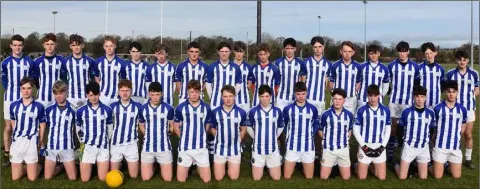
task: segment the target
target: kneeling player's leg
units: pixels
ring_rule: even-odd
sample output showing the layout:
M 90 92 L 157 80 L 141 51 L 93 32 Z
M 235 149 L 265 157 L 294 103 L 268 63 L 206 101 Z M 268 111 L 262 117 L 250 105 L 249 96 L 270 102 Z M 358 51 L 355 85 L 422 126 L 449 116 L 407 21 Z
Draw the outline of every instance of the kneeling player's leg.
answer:
M 230 159 L 228 161 L 228 175 L 231 180 L 237 180 L 239 178 L 240 170 L 241 156 L 240 155 L 236 156 L 229 157 Z
M 178 152 L 177 169 L 177 181 L 180 182 L 185 182 L 188 177 L 188 173 L 191 165 L 192 165 L 192 157 L 185 151 L 180 151 Z
M 266 163 L 268 170 L 269 168 L 269 173 L 270 177 L 274 180 L 280 180 L 281 178 L 281 161 L 282 155 L 281 157 L 278 151 L 276 151 L 266 157 Z
M 418 173 L 420 179 L 427 179 L 428 175 L 428 163 L 421 163 L 417 161 Z
M 321 159 L 321 163 L 320 178 L 324 180 L 328 179 L 331 173 L 333 167 L 337 161 L 337 156 L 333 155 L 332 151 L 324 149 L 323 152 Z
M 350 171 L 351 163 L 349 153 L 349 148 L 343 148 L 339 150 L 338 151 L 338 165 L 340 174 L 343 180 L 349 180 L 351 176 L 351 169 Z
M 109 160 L 110 158 L 109 149 L 99 149 L 98 154 L 96 158 L 97 162 L 97 173 L 99 180 L 104 181 L 109 170 L 109 164 L 110 164 Z
M 12 180 L 18 180 L 22 177 L 23 177 L 24 174 L 23 163 L 16 163 L 12 162 L 11 164 Z
M 80 174 L 82 182 L 86 182 L 90 180 L 92 168 L 92 163 L 86 163 L 82 161 L 80 164 Z
M 462 164 L 460 163 L 450 163 L 449 168 L 450 166 L 450 172 L 452 176 L 452 177 L 457 179 L 461 177 Z
M 430 152 L 429 147 L 428 145 L 424 147 L 422 152 L 417 156 L 417 160 L 418 174 L 420 179 L 427 179 L 428 175 L 428 164 L 430 161 Z
M 142 152 L 141 155 L 141 176 L 143 181 L 145 181 L 149 180 L 153 177 L 154 173 L 154 169 L 153 164 L 155 162 L 155 158 L 152 152 Z
M 450 154 L 448 155 L 447 159 L 450 164 L 450 172 L 453 178 L 459 178 L 461 177 L 462 165 L 462 151 L 460 150 L 452 150 Z
M 395 171 L 399 179 L 403 179 L 402 180 L 407 178 L 408 174 L 408 170 L 409 170 L 410 163 L 402 159 L 399 166 L 395 166 Z
M 120 170 L 121 166 L 121 162 L 124 158 L 124 154 L 126 151 L 126 150 L 125 146 L 116 145 L 112 145 L 111 147 L 110 162 L 110 169 L 113 170 Z
M 64 165 L 65 170 L 67 175 L 70 181 L 71 180 L 76 180 L 77 175 L 75 174 L 77 173 L 75 161 L 73 160 L 71 161 L 65 162 L 63 163 Z
M 251 159 L 252 165 L 252 176 L 254 181 L 258 181 L 262 179 L 265 165 L 265 157 L 267 156 L 257 154 L 255 151 L 252 151 L 252 161 Z
M 56 170 L 56 161 L 53 161 L 49 159 L 46 159 L 45 161 L 44 172 L 44 176 L 46 180 L 52 179 L 55 174 Z
M 208 149 L 204 148 L 205 149 L 200 149 L 196 151 L 193 155 L 195 157 L 193 157 L 197 165 L 198 172 L 203 182 L 206 183 L 210 182 L 211 178 L 211 171 L 210 166 L 209 153 Z
M 227 161 L 227 157 L 225 156 L 214 155 L 214 176 L 217 181 L 218 181 L 222 180 L 225 174 L 225 165 Z M 229 166 L 229 170 L 231 169 Z
M 139 150 L 137 143 L 132 144 L 128 145 L 127 150 L 125 153 L 125 158 L 128 164 L 128 168 L 130 177 L 133 178 L 137 178 L 139 170 L 139 157 L 138 148 Z
M 429 170 L 434 177 L 434 178 L 439 179 L 441 179 L 443 177 L 444 169 L 444 165 L 445 163 L 434 161 L 433 162 L 433 169 L 431 169 Z
M 374 163 L 375 172 L 375 176 L 380 180 L 385 180 L 386 178 L 386 163 L 384 162 L 382 163 Z
M 359 148 L 358 151 L 357 156 L 358 162 L 356 170 L 357 175 L 358 179 L 363 180 L 367 178 L 368 173 L 370 164 L 371 164 L 372 160 L 370 157 L 366 156 L 364 152 Z
M 39 167 L 37 162 L 33 162 L 35 163 L 27 163 L 27 176 L 30 181 L 35 181 L 38 177 L 40 173 L 40 167 Z
M 161 174 L 163 180 L 167 182 L 168 182 L 172 181 L 173 173 L 173 167 L 172 162 L 173 164 L 173 159 L 171 151 L 167 151 L 163 152 L 160 152 L 156 157 L 157 162 L 160 164 Z
M 314 169 L 315 155 L 315 151 L 308 151 L 303 154 L 301 160 L 303 167 L 303 173 L 306 179 L 312 179 L 314 174 Z
M 297 163 L 300 158 L 301 154 L 300 152 L 296 152 L 289 150 L 287 150 L 285 157 L 284 166 L 283 171 L 284 169 L 284 178 L 288 180 L 289 178 L 290 180 L 294 172 L 296 163 Z

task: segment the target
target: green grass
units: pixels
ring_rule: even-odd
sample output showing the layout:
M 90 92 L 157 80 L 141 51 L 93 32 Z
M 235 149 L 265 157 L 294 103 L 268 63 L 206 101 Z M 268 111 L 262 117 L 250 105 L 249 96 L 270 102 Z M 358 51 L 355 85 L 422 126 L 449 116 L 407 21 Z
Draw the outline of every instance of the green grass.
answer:
M 387 171 L 387 181 L 380 181 L 370 174 L 366 180 L 362 181 L 358 180 L 352 171 L 352 178 L 348 181 L 344 181 L 338 177 L 325 181 L 321 181 L 318 176 L 319 173 L 318 164 L 315 173 L 316 177 L 312 180 L 306 180 L 297 170 L 291 180 L 274 181 L 269 177 L 267 172 L 264 172 L 264 176 L 262 180 L 258 182 L 254 182 L 251 177 L 251 168 L 249 163 L 242 162 L 241 167 L 241 177 L 236 181 L 232 181 L 225 177 L 223 181 L 214 181 L 212 172 L 212 181 L 207 184 L 203 183 L 195 171 L 188 179 L 186 183 L 180 183 L 175 181 L 168 183 L 162 181 L 158 170 L 151 181 L 143 182 L 140 178 L 134 179 L 129 178 L 127 170 L 123 170 L 126 179 L 120 188 L 478 188 L 479 184 L 479 145 L 474 145 L 472 159 L 477 166 L 477 170 L 470 170 L 462 167 L 462 178 L 458 179 L 453 179 L 450 175 L 445 174 L 443 179 L 437 181 L 430 174 L 428 180 L 421 180 L 414 177 L 403 181 L 398 179 L 393 171 L 389 169 Z M 106 184 L 98 179 L 95 172 L 92 173 L 92 178 L 90 182 L 84 183 L 80 181 L 69 181 L 64 172 L 50 181 L 43 180 L 43 176 L 38 180 L 34 182 L 30 182 L 25 178 L 15 182 L 11 180 L 11 172 L 10 168 L 3 168 L 1 171 L 1 184 L 2 188 L 100 188 L 107 188 Z M 350 143 L 351 147 L 350 153 L 352 162 L 356 161 L 356 153 L 357 145 L 352 136 Z M 478 127 L 480 118 L 478 116 L 475 125 L 474 134 L 475 144 L 480 144 Z M 177 137 L 172 137 L 173 148 L 176 149 L 177 141 Z M 447 70 L 455 66 L 452 64 L 445 64 Z M 477 103 L 477 116 L 480 108 L 480 103 Z M 250 157 L 250 150 L 246 151 L 245 156 Z M 396 160 L 399 156 L 399 148 L 396 151 Z M 327 102 L 330 102 L 330 97 L 327 93 Z M 3 101 L 0 101 L 0 107 L 3 107 Z M 174 149 L 174 160 L 177 154 Z M 3 112 L 0 117 L 3 120 Z M 386 104 L 388 99 L 384 99 Z M 177 103 L 177 99 L 175 99 L 175 104 Z M 1 127 L 3 131 L 3 123 Z

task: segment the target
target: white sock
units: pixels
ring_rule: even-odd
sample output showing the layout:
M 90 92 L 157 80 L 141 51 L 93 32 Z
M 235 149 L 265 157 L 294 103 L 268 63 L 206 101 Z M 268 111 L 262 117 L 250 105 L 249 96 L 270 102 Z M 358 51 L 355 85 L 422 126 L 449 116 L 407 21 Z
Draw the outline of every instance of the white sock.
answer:
M 473 149 L 466 149 L 465 152 L 465 158 L 467 161 L 471 160 L 472 150 Z

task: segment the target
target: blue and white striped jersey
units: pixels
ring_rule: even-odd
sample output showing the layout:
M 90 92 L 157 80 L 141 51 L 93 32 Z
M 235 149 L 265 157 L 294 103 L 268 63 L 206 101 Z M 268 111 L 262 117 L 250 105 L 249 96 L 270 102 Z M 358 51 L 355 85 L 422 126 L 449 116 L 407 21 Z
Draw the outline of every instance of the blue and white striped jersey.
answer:
M 206 126 L 211 120 L 211 110 L 208 104 L 207 104 L 202 101 L 200 103 L 197 107 L 193 107 L 187 99 L 186 101 L 178 105 L 175 109 L 175 115 L 174 121 L 177 123 L 181 123 L 180 129 L 181 131 L 180 142 L 178 146 L 178 151 L 183 151 L 207 148 L 206 141 L 207 135 L 206 130 Z
M 436 62 L 432 63 L 427 63 L 429 62 L 425 61 L 423 63 L 419 65 L 419 72 L 420 84 L 427 89 L 427 93 L 426 106 L 432 108 L 441 102 L 441 84 L 445 79 L 445 70 L 440 64 Z
M 34 60 L 34 67 L 36 74 L 36 78 L 34 78 L 39 80 L 38 96 L 37 100 L 47 102 L 54 102 L 54 97 L 52 89 L 54 82 L 60 79 L 66 80 L 67 74 L 66 67 L 63 61 L 63 57 L 59 55 L 55 55 L 51 57 L 46 57 L 44 53 L 43 55 Z
M 361 73 L 362 77 L 361 86 L 359 92 L 359 100 L 363 101 L 364 102 L 368 102 L 368 97 L 367 90 L 368 86 L 374 84 L 380 87 L 380 94 L 385 94 L 388 92 L 383 90 L 382 86 L 385 82 L 387 85 L 390 81 L 390 73 L 387 67 L 380 62 L 376 63 L 372 63 L 368 60 L 367 62 L 360 65 Z
M 364 140 L 364 143 L 372 143 L 376 144 L 381 143 L 385 140 L 389 140 L 388 138 L 384 138 L 385 134 L 386 127 L 391 127 L 391 115 L 389 109 L 380 103 L 375 111 L 368 103 L 358 109 L 356 115 L 355 127 L 360 127 L 360 133 Z
M 170 139 L 168 135 L 169 129 L 169 121 L 173 121 L 174 117 L 174 110 L 172 106 L 165 102 L 161 102 L 158 106 L 154 107 L 150 104 L 150 100 L 147 103 L 141 106 L 141 111 L 139 119 L 139 123 L 145 123 L 145 132 L 143 146 L 143 152 L 163 152 L 172 150 Z
M 461 150 L 461 133 L 462 125 L 467 123 L 467 110 L 460 104 L 457 101 L 452 109 L 448 107 L 445 101 L 443 101 L 434 108 L 436 124 L 437 129 L 436 130 L 436 136 L 435 147 L 440 149 L 457 150 Z
M 253 128 L 255 134 L 252 151 L 256 152 L 260 155 L 269 155 L 278 150 L 279 148 L 277 142 L 277 128 L 284 128 L 284 120 L 282 111 L 279 108 L 272 105 L 270 109 L 268 110 L 263 109 L 261 105 L 257 105 L 249 111 L 248 116 L 248 126 Z
M 420 111 L 413 106 L 403 110 L 398 126 L 400 127 L 404 127 L 404 141 L 410 146 L 416 148 L 424 148 L 429 142 L 430 136 L 429 129 L 435 127 L 435 113 L 430 109 L 426 107 Z
M 203 99 L 203 94 L 204 82 L 206 81 L 208 66 L 207 64 L 200 60 L 198 60 L 197 64 L 194 65 L 190 63 L 189 59 L 187 57 L 187 59 L 178 65 L 175 72 L 174 82 L 181 82 L 181 86 L 179 94 L 179 98 L 182 99 L 186 99 L 188 98 L 187 87 L 189 81 L 192 80 L 196 80 L 200 81 L 201 85 L 201 99 Z
M 12 56 L 9 56 L 5 59 L 2 62 L 1 70 L 2 74 L 2 84 L 5 90 L 4 93 L 4 101 L 10 101 L 10 102 L 19 100 L 21 97 L 20 88 L 20 81 L 25 77 L 35 78 L 34 62 L 29 56 L 24 55 L 20 58 L 16 58 Z
M 292 61 L 288 61 L 286 57 L 282 57 L 275 60 L 274 64 L 279 68 L 280 74 L 280 84 L 278 96 L 277 98 L 281 100 L 286 100 L 291 101 L 295 100 L 294 94 L 293 89 L 294 91 L 294 84 L 299 81 L 301 76 L 307 76 L 307 70 L 305 65 L 301 59 L 296 57 Z
M 44 108 L 42 104 L 33 100 L 29 105 L 24 105 L 22 99 L 13 102 L 10 106 L 10 115 L 11 115 L 10 119 L 15 122 L 12 137 L 13 142 L 20 137 L 25 137 L 29 139 L 34 139 L 38 141 L 39 123 L 46 123 L 46 118 Z
M 251 68 L 252 66 L 246 62 L 241 63 L 239 66 L 242 76 L 242 87 L 238 94 L 236 96 L 236 104 L 250 104 L 250 93 L 248 87 L 248 76 L 251 70 Z
M 222 87 L 226 85 L 236 86 L 236 84 L 242 84 L 242 74 L 240 69 L 237 64 L 231 61 L 226 65 L 224 65 L 218 60 L 211 64 L 208 68 L 206 79 L 206 82 L 212 84 L 212 93 L 210 99 L 210 107 L 217 107 L 223 104 L 221 97 L 222 96 L 221 91 Z
M 269 64 L 264 67 L 263 67 L 259 64 L 257 64 L 252 66 L 251 71 L 248 77 L 248 80 L 252 82 L 255 86 L 255 87 L 252 106 L 256 106 L 260 103 L 258 94 L 258 90 L 261 85 L 268 85 L 274 90 L 276 86 L 280 85 L 281 77 L 279 69 L 277 66 L 270 62 Z M 274 104 L 275 95 L 272 95 L 271 103 Z
M 115 55 L 113 59 L 109 61 L 104 55 L 96 60 L 96 66 L 99 71 L 101 94 L 111 99 L 115 99 L 118 98 L 118 83 L 120 79 L 126 79 L 126 73 L 125 68 L 127 63 L 121 58 Z
M 69 85 L 68 96 L 69 98 L 78 99 L 86 99 L 86 91 L 85 87 L 90 80 L 94 80 L 94 77 L 98 77 L 99 70 L 95 63 L 94 59 L 84 54 L 83 53 L 81 58 L 76 58 L 71 55 L 64 59 L 64 64 L 66 68 L 67 73 L 68 87 Z
M 354 60 L 351 60 L 351 63 L 348 65 L 345 64 L 342 59 L 340 59 L 331 66 L 328 76 L 329 77 L 329 81 L 334 83 L 334 87 L 332 88 L 340 88 L 346 91 L 347 97 L 353 97 L 357 95 L 355 89 L 356 84 L 361 82 L 362 78 L 360 64 Z
M 296 102 L 293 102 L 285 107 L 283 111 L 283 117 L 287 131 L 286 134 L 286 149 L 291 151 L 298 152 L 305 152 L 314 151 L 315 149 L 314 141 L 316 132 L 319 126 L 319 119 L 318 112 L 317 108 L 313 105 L 307 102 L 301 107 L 296 104 Z
M 239 107 L 235 105 L 232 110 L 227 113 L 221 105 L 212 111 L 211 123 L 213 128 L 217 130 L 215 138 L 215 154 L 222 156 L 235 156 L 240 155 L 241 149 L 240 144 L 241 140 L 240 135 L 240 127 L 246 126 L 246 112 Z
M 477 89 L 480 85 L 479 77 L 479 73 L 475 70 L 468 67 L 467 66 L 467 70 L 465 74 L 461 74 L 458 68 L 452 69 L 447 72 L 446 76 L 446 80 L 456 80 L 458 84 L 458 89 L 457 102 L 458 102 L 464 106 L 468 111 L 475 110 L 476 110 L 476 105 L 474 91 L 476 87 Z
M 349 147 L 349 132 L 353 129 L 354 121 L 354 116 L 351 112 L 344 108 L 343 108 L 341 113 L 338 116 L 333 106 L 322 114 L 321 118 L 319 131 L 323 132 L 323 139 L 322 141 L 323 145 L 323 149 L 326 150 L 333 151 Z
M 147 98 L 146 77 L 146 72 L 147 68 L 149 65 L 148 63 L 143 61 L 143 60 L 139 63 L 138 64 L 134 63 L 130 60 L 126 63 L 125 69 L 126 67 L 126 79 L 131 81 L 132 83 L 132 96 L 139 97 Z
M 137 126 L 138 120 L 140 113 L 141 104 L 133 101 L 131 98 L 129 104 L 125 106 L 119 101 L 112 104 L 110 106 L 112 110 L 112 114 L 114 123 L 114 127 L 111 141 L 111 145 L 118 145 L 134 143 L 138 142 L 137 130 Z
M 311 56 L 304 61 L 307 70 L 307 74 L 306 81 L 308 91 L 307 98 L 310 101 L 325 102 L 325 92 L 327 77 L 328 72 L 332 64 L 324 56 L 320 61 L 315 60 L 314 56 Z
M 175 64 L 171 62 L 167 62 L 166 64 L 159 64 L 158 62 L 148 66 L 146 73 L 146 82 L 158 82 L 162 85 L 163 89 L 163 102 L 165 102 L 170 105 L 173 106 L 173 98 L 175 83 L 175 72 L 176 68 Z M 147 91 L 148 93 L 148 89 L 147 87 Z
M 399 59 L 392 61 L 388 66 L 392 81 L 392 86 L 390 98 L 389 103 L 408 105 L 413 104 L 413 89 L 415 80 L 419 80 L 419 71 L 417 63 L 414 62 L 409 59 L 407 63 L 401 63 Z
M 46 111 L 46 126 L 48 129 L 48 142 L 45 148 L 52 150 L 61 150 L 74 149 L 74 139 L 73 130 L 75 123 L 75 114 L 76 114 L 75 110 L 71 107 L 68 101 L 64 107 L 60 107 L 58 103 L 56 103 L 46 108 L 45 113 Z
M 76 122 L 77 126 L 81 127 L 81 131 L 83 132 L 83 139 L 81 142 L 98 148 L 109 149 L 108 128 L 108 124 L 113 124 L 112 111 L 110 107 L 100 102 L 98 106 L 94 110 L 91 103 L 87 100 L 87 104 L 81 107 L 77 111 L 76 118 Z

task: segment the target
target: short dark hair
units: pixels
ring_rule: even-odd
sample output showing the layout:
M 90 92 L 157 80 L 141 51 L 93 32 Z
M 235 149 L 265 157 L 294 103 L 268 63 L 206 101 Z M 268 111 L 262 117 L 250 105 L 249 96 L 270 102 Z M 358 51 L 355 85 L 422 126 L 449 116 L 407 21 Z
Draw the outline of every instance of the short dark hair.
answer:
M 155 47 L 155 52 L 159 52 L 163 50 L 164 52 L 168 54 L 170 51 L 170 49 L 164 44 L 160 44 Z
M 163 92 L 163 88 L 161 84 L 158 82 L 152 82 L 151 84 L 150 82 L 149 89 L 148 87 L 149 92 Z
M 380 93 L 380 89 L 378 85 L 372 84 L 373 85 L 369 85 L 367 88 L 367 93 L 369 96 L 374 95 L 379 95 Z
M 409 51 L 409 45 L 408 43 L 404 41 L 400 41 L 396 46 L 396 47 L 397 52 L 404 52 Z
M 95 81 L 90 81 L 86 86 L 86 94 L 89 94 L 91 92 L 95 95 L 99 95 L 100 93 L 100 85 Z
M 13 41 L 21 41 L 22 43 L 23 44 L 25 40 L 21 35 L 17 34 L 15 36 L 14 34 L 11 38 L 11 44 L 13 44 Z
M 300 82 L 296 82 L 294 85 L 294 92 L 303 92 L 307 91 L 307 87 L 305 83 L 306 82 L 298 81 Z
M 230 51 L 231 49 L 231 44 L 227 42 L 224 41 L 220 42 L 217 46 L 217 51 L 221 51 L 219 50 L 225 47 L 229 49 Z
M 32 78 L 28 77 L 23 77 L 20 82 L 20 86 L 24 86 L 23 85 L 28 83 L 33 87 L 37 86 L 35 84 L 35 82 Z
M 131 48 L 136 48 L 137 50 L 141 52 L 142 50 L 142 44 L 136 41 L 131 43 L 130 42 L 128 49 L 129 51 L 133 49 Z
M 381 52 L 381 48 L 380 46 L 375 44 L 370 44 L 372 45 L 368 45 L 367 48 L 367 53 L 374 52 Z
M 221 92 L 223 95 L 223 92 L 227 92 L 235 95 L 236 94 L 235 89 L 236 88 L 231 85 L 226 85 L 222 87 Z
M 266 52 L 270 52 L 270 48 L 269 48 L 268 44 L 264 43 L 261 43 L 258 47 L 258 52 L 262 51 Z
M 197 41 L 194 41 L 190 42 L 187 46 L 187 50 L 189 50 L 191 48 L 199 48 L 197 49 L 201 50 L 201 46 L 200 43 L 197 42 Z
M 72 36 L 71 34 L 69 38 L 70 44 L 78 43 L 77 44 L 77 45 L 84 44 L 84 38 L 81 36 L 76 34 L 72 34 Z
M 467 59 L 469 58 L 468 53 L 466 51 L 462 50 L 457 50 L 455 53 L 455 59 L 457 60 L 461 60 L 462 58 Z
M 121 87 L 126 87 L 132 89 L 132 82 L 130 80 L 122 79 L 120 81 L 119 79 L 118 85 L 118 89 L 123 88 Z
M 57 40 L 57 36 L 53 33 L 49 33 L 47 34 L 43 37 L 43 41 L 44 43 L 49 41 L 52 40 L 54 42 L 58 41 Z
M 451 80 L 447 80 L 443 82 L 441 86 L 442 86 L 442 91 L 444 91 L 444 92 L 450 89 L 455 89 L 453 90 L 458 91 L 458 85 L 457 81 Z
M 331 95 L 332 97 L 336 95 L 339 95 L 343 97 L 344 98 L 346 98 L 346 91 L 340 88 L 336 88 L 332 91 L 332 95 Z
M 260 96 L 265 93 L 269 93 L 267 94 L 271 95 L 273 94 L 272 88 L 270 86 L 266 85 L 260 85 L 258 89 L 258 95 Z
M 354 44 L 350 41 L 343 41 L 340 46 L 340 48 L 343 48 L 343 46 L 347 46 L 351 48 L 352 48 L 353 51 L 355 51 L 355 49 Z
M 233 51 L 240 52 L 242 52 L 246 50 L 246 46 L 247 46 L 244 42 L 240 41 L 236 41 L 233 45 Z
M 187 91 L 189 89 L 193 89 L 199 91 L 201 91 L 201 85 L 200 81 L 196 80 L 190 80 L 188 83 L 187 87 Z
M 426 96 L 427 94 L 427 89 L 424 87 L 420 85 L 415 85 L 413 88 L 413 92 L 414 96 L 422 95 Z
M 310 43 L 312 47 L 316 42 L 317 44 L 317 42 L 323 45 L 325 45 L 325 43 L 324 38 L 319 36 L 316 36 L 312 38 Z
M 436 52 L 436 49 L 435 45 L 431 42 L 428 42 L 424 43 L 421 45 L 421 49 L 424 54 L 426 50 L 429 49 L 434 52 Z
M 284 48 L 289 45 L 293 46 L 291 47 L 296 47 L 297 45 L 297 43 L 295 39 L 293 38 L 286 38 L 283 42 L 283 48 Z

